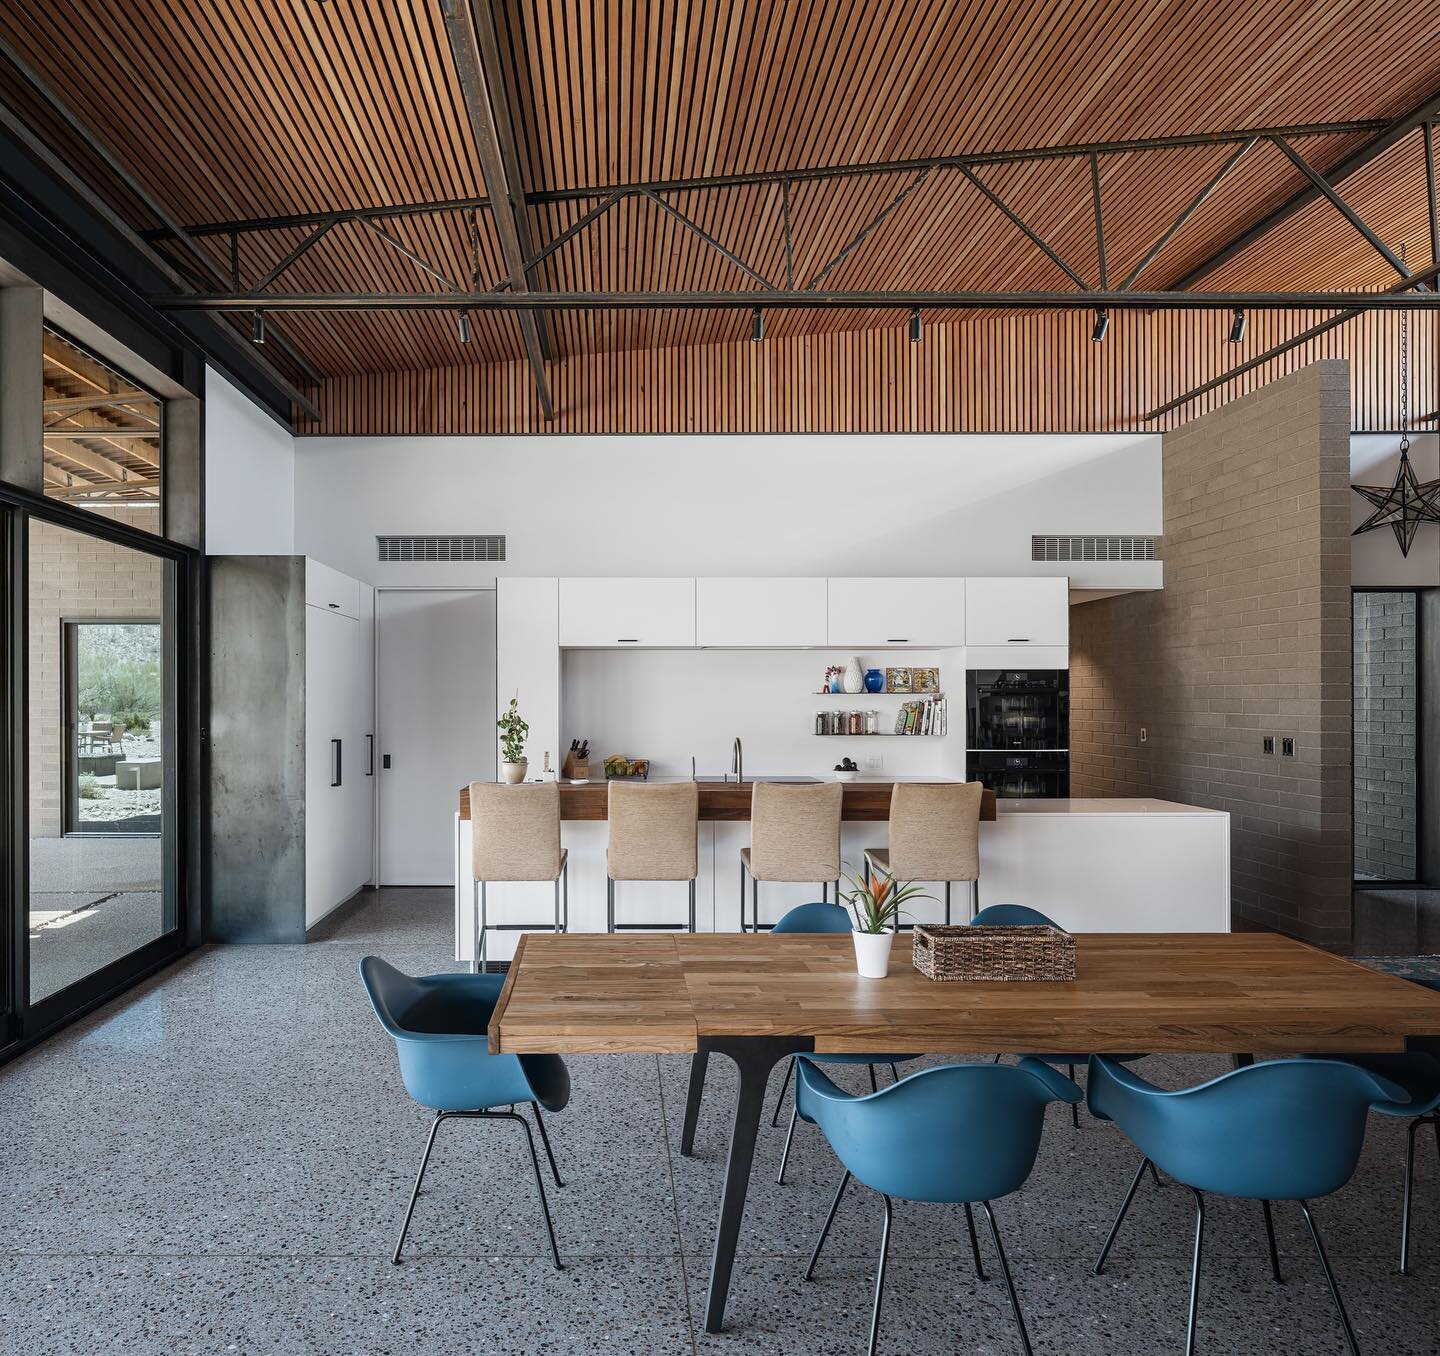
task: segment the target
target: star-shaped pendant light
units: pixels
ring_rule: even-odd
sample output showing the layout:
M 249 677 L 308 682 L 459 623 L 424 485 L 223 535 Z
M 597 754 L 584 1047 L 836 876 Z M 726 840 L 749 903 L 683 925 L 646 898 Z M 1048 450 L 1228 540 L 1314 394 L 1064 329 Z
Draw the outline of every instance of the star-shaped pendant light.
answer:
M 1392 486 L 1351 486 L 1354 490 L 1374 506 L 1374 511 L 1351 534 L 1356 535 L 1388 526 L 1392 529 L 1403 558 L 1407 556 L 1420 523 L 1440 524 L 1440 480 L 1418 481 L 1409 459 L 1408 310 L 1400 311 L 1400 463 Z M 1407 257 L 1403 241 L 1400 247 L 1401 265 Z
M 1419 481 L 1410 462 L 1408 437 L 1402 435 L 1399 467 L 1392 486 L 1351 486 L 1355 491 L 1375 506 L 1375 510 L 1351 534 L 1356 535 L 1388 526 L 1392 529 L 1403 556 L 1407 556 L 1420 523 L 1440 524 L 1440 480 Z

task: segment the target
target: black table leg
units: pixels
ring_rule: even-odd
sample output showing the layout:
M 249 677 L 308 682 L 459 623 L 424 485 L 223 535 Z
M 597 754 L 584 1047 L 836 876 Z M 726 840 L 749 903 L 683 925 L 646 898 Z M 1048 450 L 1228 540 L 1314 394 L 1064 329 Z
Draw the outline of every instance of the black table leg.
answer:
M 813 1049 L 813 1039 L 797 1037 L 754 1037 L 723 1040 L 702 1040 L 703 1049 L 692 1064 L 692 1094 L 699 1109 L 694 1073 L 710 1050 L 726 1054 L 738 1065 L 739 1083 L 734 1124 L 721 1203 L 706 1307 L 705 1330 L 714 1334 L 722 1330 L 729 1284 L 742 1221 L 756 1142 L 769 1075 L 776 1062 L 792 1054 Z
M 709 1056 L 708 1050 L 699 1050 L 692 1056 L 692 1060 L 679 1150 L 683 1156 L 692 1156 L 695 1133 L 697 1126 Z

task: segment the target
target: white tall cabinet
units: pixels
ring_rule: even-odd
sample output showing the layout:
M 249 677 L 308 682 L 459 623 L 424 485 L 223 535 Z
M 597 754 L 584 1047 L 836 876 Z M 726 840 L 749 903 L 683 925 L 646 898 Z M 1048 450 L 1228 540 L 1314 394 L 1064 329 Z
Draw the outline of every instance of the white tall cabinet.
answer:
M 209 939 L 244 942 L 296 941 L 374 878 L 374 594 L 370 586 L 310 559 L 290 556 L 217 556 L 209 558 L 211 719 L 210 728 L 210 906 L 206 932 Z

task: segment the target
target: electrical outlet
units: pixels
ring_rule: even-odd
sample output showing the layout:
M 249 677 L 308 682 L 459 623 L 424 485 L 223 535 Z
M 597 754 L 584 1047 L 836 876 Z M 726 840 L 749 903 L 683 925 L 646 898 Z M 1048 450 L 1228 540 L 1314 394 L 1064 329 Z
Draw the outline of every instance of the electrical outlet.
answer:
M 1273 735 L 1267 735 L 1263 737 L 1262 746 L 1264 754 L 1272 756 L 1275 752 L 1275 741 Z
M 1295 757 L 1295 745 L 1293 737 L 1282 737 L 1281 748 L 1282 756 L 1291 757 Z
M 865 762 L 865 769 L 868 771 L 877 772 L 883 770 L 884 761 L 882 755 L 871 755 L 866 757 Z

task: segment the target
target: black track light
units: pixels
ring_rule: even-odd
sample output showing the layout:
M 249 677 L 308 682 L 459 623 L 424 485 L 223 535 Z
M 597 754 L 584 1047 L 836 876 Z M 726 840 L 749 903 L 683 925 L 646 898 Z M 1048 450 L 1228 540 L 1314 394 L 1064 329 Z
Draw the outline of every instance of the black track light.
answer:
M 256 310 L 252 316 L 252 343 L 262 346 L 266 341 L 266 326 L 264 312 Z
M 1238 344 L 1244 341 L 1247 325 L 1247 317 L 1244 311 L 1237 307 L 1232 311 L 1232 321 L 1228 338 L 1230 343 Z
M 459 335 L 459 340 L 461 344 L 469 344 L 471 341 L 470 323 L 466 312 L 460 311 L 457 316 Z
M 764 338 L 764 315 L 762 309 L 757 306 L 752 309 L 751 338 L 752 342 L 761 342 Z
M 1098 343 L 1104 341 L 1108 333 L 1110 318 L 1107 310 L 1097 309 L 1095 313 L 1095 319 L 1091 335 L 1092 341 Z
M 920 343 L 923 333 L 923 325 L 920 307 L 916 306 L 912 308 L 909 321 L 909 338 L 911 343 Z

